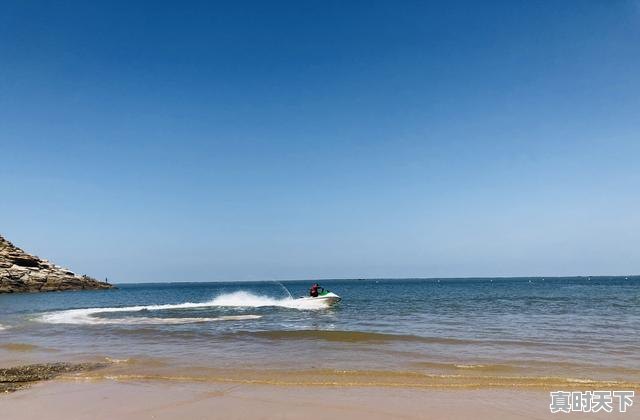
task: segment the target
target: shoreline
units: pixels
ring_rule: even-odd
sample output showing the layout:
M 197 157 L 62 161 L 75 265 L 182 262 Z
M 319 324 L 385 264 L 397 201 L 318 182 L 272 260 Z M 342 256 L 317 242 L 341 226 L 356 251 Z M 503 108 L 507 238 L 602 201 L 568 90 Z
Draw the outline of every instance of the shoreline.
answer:
M 0 396 L 3 414 L 12 419 L 29 420 L 34 419 L 63 420 L 88 418 L 133 420 L 146 419 L 202 418 L 213 419 L 281 418 L 304 418 L 311 419 L 344 418 L 369 420 L 393 418 L 414 419 L 461 419 L 472 418 L 480 420 L 507 419 L 535 419 L 556 418 L 549 411 L 549 394 L 541 390 L 484 389 L 480 390 L 423 390 L 400 388 L 328 387 L 324 388 L 263 385 L 180 382 L 170 384 L 154 381 L 138 381 L 86 380 L 65 378 L 39 384 L 26 391 Z M 573 413 L 572 417 L 593 419 L 632 418 L 639 408 L 632 406 L 627 413 Z
M 428 374 L 409 371 L 375 371 L 322 369 L 310 370 L 203 368 L 197 368 L 142 371 L 123 369 L 116 366 L 97 371 L 84 373 L 78 376 L 84 379 L 89 380 L 141 381 L 148 382 L 259 385 L 279 387 L 299 386 L 313 388 L 330 388 L 334 387 L 351 388 L 407 389 L 444 391 L 451 390 L 485 390 L 496 389 L 535 390 L 546 391 L 558 389 L 573 390 L 604 390 L 625 389 L 640 390 L 640 383 L 616 380 L 597 380 L 586 378 L 578 378 L 526 375 L 521 376 L 495 375 Z

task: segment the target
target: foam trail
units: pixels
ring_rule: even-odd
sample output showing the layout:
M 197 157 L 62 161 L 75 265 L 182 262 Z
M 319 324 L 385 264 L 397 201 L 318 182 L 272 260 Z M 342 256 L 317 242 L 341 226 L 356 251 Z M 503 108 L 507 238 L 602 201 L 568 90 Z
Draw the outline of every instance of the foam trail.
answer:
M 198 303 L 187 302 L 178 304 L 172 304 L 137 306 L 75 309 L 46 313 L 40 316 L 37 320 L 45 323 L 62 324 L 127 324 L 131 325 L 140 324 L 177 324 L 237 320 L 260 319 L 261 315 L 236 315 L 215 317 L 169 318 L 139 317 L 105 318 L 96 317 L 95 315 L 109 313 L 131 312 L 218 307 L 237 307 L 241 308 L 252 307 L 265 307 L 269 306 L 290 308 L 304 310 L 320 309 L 326 307 L 326 302 L 318 301 L 310 301 L 290 298 L 278 299 L 265 296 L 259 296 L 243 291 L 220 295 L 211 301 Z
M 91 308 L 89 309 L 79 309 L 56 312 L 42 315 L 39 320 L 43 322 L 57 324 L 103 325 L 115 324 L 122 325 L 137 325 L 141 324 L 148 325 L 155 325 L 178 324 L 197 323 L 219 321 L 246 320 L 262 318 L 258 315 L 247 315 L 193 318 L 165 318 L 143 317 L 103 318 L 99 318 L 92 315 L 103 313 L 116 312 L 121 312 L 112 310 L 125 308 Z
M 278 299 L 265 296 L 258 296 L 245 291 L 239 291 L 233 293 L 225 294 L 218 296 L 211 302 L 213 306 L 234 307 L 280 307 L 304 310 L 312 310 L 325 308 L 328 306 L 326 301 L 316 300 L 286 298 Z
M 9 327 L 2 324 L 0 324 L 0 331 L 1 331 L 5 330 Z

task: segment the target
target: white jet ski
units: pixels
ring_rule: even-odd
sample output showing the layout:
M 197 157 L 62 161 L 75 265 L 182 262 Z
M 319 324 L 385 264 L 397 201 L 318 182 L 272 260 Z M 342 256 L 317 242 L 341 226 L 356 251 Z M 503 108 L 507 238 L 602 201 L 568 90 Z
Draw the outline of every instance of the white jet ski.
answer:
M 341 301 L 341 297 L 333 292 L 327 290 L 323 290 L 323 291 L 319 293 L 317 297 L 305 296 L 307 297 L 301 297 L 297 300 L 312 301 L 318 301 L 325 302 L 328 304 L 335 304 Z

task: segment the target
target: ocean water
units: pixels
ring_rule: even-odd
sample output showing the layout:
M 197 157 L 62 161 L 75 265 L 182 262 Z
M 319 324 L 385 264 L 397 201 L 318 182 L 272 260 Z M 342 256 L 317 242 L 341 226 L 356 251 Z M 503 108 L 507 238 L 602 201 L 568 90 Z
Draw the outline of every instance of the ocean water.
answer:
M 140 284 L 120 285 L 118 290 L 8 295 L 0 295 L 0 365 L 47 361 L 111 361 L 110 367 L 86 375 L 121 380 L 184 380 L 316 385 L 359 385 L 437 387 L 637 387 L 640 382 L 640 277 L 372 280 L 325 280 L 322 285 L 340 295 L 344 301 L 332 306 L 295 300 L 306 293 L 311 281 L 271 282 Z

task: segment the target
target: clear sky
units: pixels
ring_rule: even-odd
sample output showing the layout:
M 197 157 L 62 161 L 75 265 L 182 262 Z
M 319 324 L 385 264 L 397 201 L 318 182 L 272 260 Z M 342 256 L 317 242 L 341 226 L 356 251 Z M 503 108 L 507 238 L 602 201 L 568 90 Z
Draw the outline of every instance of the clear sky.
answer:
M 391 277 L 640 274 L 640 2 L 636 1 L 290 1 L 4 1 L 0 2 L 0 233 L 25 249 L 81 272 L 118 282 Z

